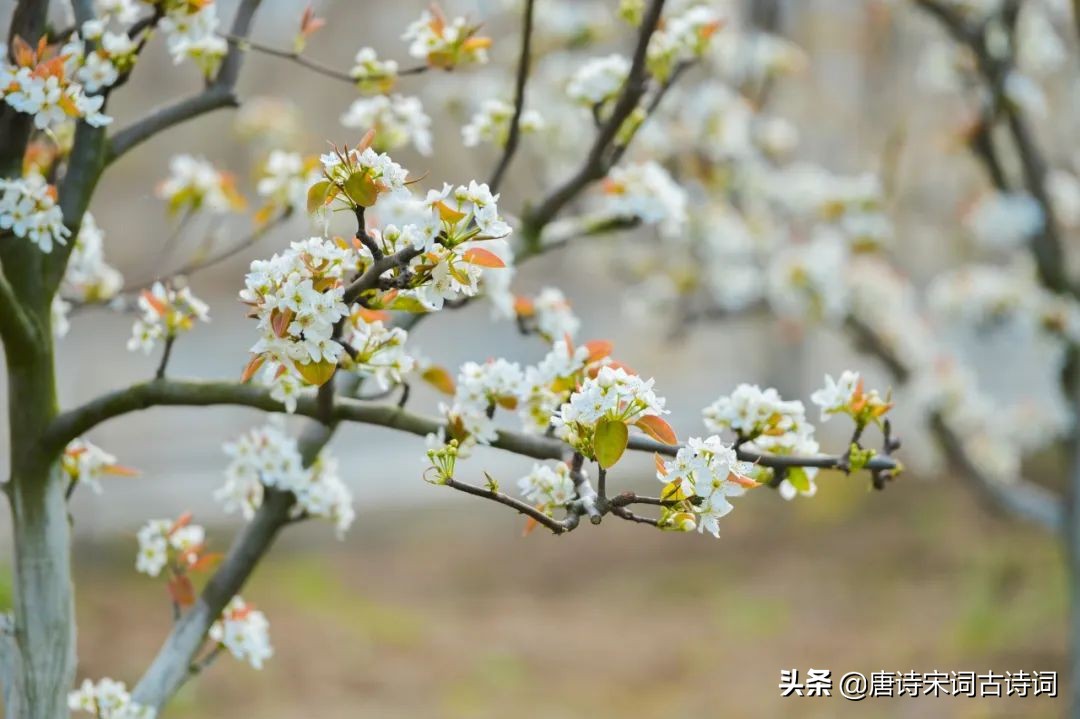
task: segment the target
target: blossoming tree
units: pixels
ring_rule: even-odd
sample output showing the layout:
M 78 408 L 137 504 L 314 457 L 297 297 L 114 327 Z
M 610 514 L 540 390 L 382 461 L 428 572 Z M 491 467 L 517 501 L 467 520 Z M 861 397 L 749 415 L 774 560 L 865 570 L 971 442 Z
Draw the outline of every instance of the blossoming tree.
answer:
M 880 489 L 900 470 L 888 414 L 893 402 L 847 370 L 810 397 L 824 421 L 840 414 L 851 423 L 850 439 L 832 453 L 822 453 L 803 404 L 752 384 L 717 389 L 702 415 L 704 431 L 680 444 L 653 383 L 619 363 L 610 342 L 579 339 L 582 327 L 559 288 L 526 298 L 512 293 L 514 267 L 554 248 L 635 228 L 647 235 L 636 296 L 687 321 L 766 307 L 784 318 L 833 322 L 878 356 L 905 386 L 961 474 L 1005 506 L 1057 530 L 1076 547 L 1075 505 L 1016 477 L 1021 454 L 1074 431 L 1067 405 L 1075 393 L 1076 290 L 1063 261 L 1062 232 L 1079 218 L 1077 180 L 1063 168 L 1050 172 L 1025 117 L 1039 101 L 1038 85 L 1019 70 L 1028 25 L 1043 44 L 1056 30 L 1028 17 L 1061 11 L 1058 3 L 918 0 L 964 49 L 945 53 L 948 81 L 975 89 L 980 113 L 968 136 L 996 187 L 970 211 L 968 225 L 989 248 L 1035 265 L 965 267 L 933 280 L 926 309 L 882 249 L 892 233 L 884 185 L 873 175 L 845 177 L 790 159 L 798 139 L 794 125 L 764 113 L 771 84 L 807 62 L 794 44 L 747 26 L 732 3 L 695 0 L 630 0 L 609 6 L 605 4 L 507 2 L 518 36 L 495 47 L 478 18 L 447 16 L 434 6 L 403 32 L 405 65 L 361 47 L 351 68 L 338 69 L 309 57 L 304 46 L 323 22 L 306 10 L 292 48 L 265 45 L 249 37 L 260 0 L 240 0 L 230 26 L 221 25 L 213 0 L 72 0 L 70 23 L 52 25 L 46 0 L 18 0 L 0 67 L 0 333 L 7 361 L 11 458 L 8 484 L 15 548 L 15 611 L 3 624 L 0 665 L 7 716 L 55 719 L 77 709 L 102 718 L 154 716 L 183 684 L 226 653 L 257 668 L 272 655 L 267 618 L 238 594 L 279 533 L 296 521 L 324 519 L 345 533 L 356 514 L 340 465 L 324 448 L 332 433 L 351 423 L 376 425 L 427 438 L 428 482 L 501 504 L 554 535 L 614 519 L 663 530 L 717 534 L 734 497 L 769 486 L 785 498 L 813 495 L 821 468 L 864 474 Z M 85 436 L 110 419 L 154 407 L 236 405 L 265 410 L 273 418 L 230 442 L 220 502 L 246 520 L 228 551 L 218 556 L 191 515 L 147 521 L 138 532 L 136 570 L 167 585 L 176 621 L 150 666 L 133 684 L 87 677 L 77 689 L 67 500 L 82 484 L 94 488 L 104 475 L 130 472 Z M 142 286 L 130 286 L 107 261 L 105 234 L 87 211 L 99 180 L 112 164 L 152 137 L 210 111 L 240 105 L 240 122 L 264 152 L 250 233 Z M 230 379 L 187 381 L 168 372 L 172 347 L 209 318 L 209 308 L 194 295 L 199 270 L 269 239 L 276 228 L 293 232 L 292 242 L 254 263 L 236 288 L 251 317 L 251 349 Z M 461 144 L 495 146 L 490 175 L 437 184 L 394 161 L 401 147 L 434 154 L 430 119 L 409 84 L 448 70 L 469 83 L 469 70 L 506 50 L 509 84 L 477 99 Z M 101 303 L 135 315 L 129 349 L 157 356 L 154 376 L 62 410 L 54 375 L 54 355 L 75 307 Z M 309 157 L 287 140 L 287 106 L 265 99 L 242 104 L 234 89 L 246 54 L 299 64 L 357 96 L 340 118 L 352 141 Z M 415 324 L 480 298 L 538 342 L 537 363 L 527 367 L 499 358 L 449 371 L 409 350 Z M 1025 345 L 1066 382 L 1052 413 L 1000 400 L 982 388 L 966 344 L 987 327 Z M 159 33 L 176 63 L 193 62 L 206 77 L 205 88 L 133 120 L 112 117 L 108 106 Z M 174 157 L 157 192 L 175 217 L 244 211 L 246 195 L 234 177 L 195 154 Z M 513 215 L 500 205 L 500 189 L 522 145 L 543 138 L 545 151 L 532 170 L 546 187 Z M 481 445 L 533 459 L 533 468 L 509 491 L 466 458 Z M 653 497 L 618 489 L 619 462 L 626 451 L 654 453 L 658 486 Z M 447 396 L 432 417 L 409 407 L 410 385 L 427 381 Z M 1003 159 L 998 124 L 1011 136 L 1020 172 Z M 308 420 L 298 437 L 273 417 L 291 414 Z M 295 230 L 296 216 L 311 216 L 311 228 Z

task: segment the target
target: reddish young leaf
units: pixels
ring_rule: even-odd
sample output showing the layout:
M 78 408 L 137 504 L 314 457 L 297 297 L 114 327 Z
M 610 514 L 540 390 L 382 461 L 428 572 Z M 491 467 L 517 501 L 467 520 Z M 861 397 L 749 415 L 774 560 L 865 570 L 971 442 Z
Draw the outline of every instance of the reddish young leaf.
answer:
M 449 395 L 453 395 L 456 389 L 454 380 L 446 369 L 439 366 L 430 366 L 421 375 L 422 379 L 430 384 L 443 393 Z
M 251 358 L 243 370 L 241 377 L 241 382 L 245 383 L 249 382 L 256 372 L 261 368 L 265 361 L 266 355 L 260 354 Z
M 504 268 L 505 264 L 502 259 L 490 251 L 482 248 L 471 248 L 464 253 L 464 258 L 467 262 L 484 267 L 495 268 Z
M 645 415 L 638 420 L 635 425 L 647 434 L 658 441 L 668 445 L 674 445 L 678 444 L 678 439 L 672 427 L 662 418 L 656 415 Z
M 654 453 L 654 460 L 658 475 L 665 477 L 668 475 L 668 471 L 666 467 L 663 459 L 659 453 Z
M 168 590 L 174 602 L 182 607 L 192 606 L 195 601 L 195 594 L 194 587 L 190 579 L 185 574 L 171 578 L 168 584 Z
M 610 341 L 602 340 L 592 340 L 582 345 L 589 351 L 588 362 L 595 362 L 606 357 L 610 356 L 613 351 L 613 345 Z

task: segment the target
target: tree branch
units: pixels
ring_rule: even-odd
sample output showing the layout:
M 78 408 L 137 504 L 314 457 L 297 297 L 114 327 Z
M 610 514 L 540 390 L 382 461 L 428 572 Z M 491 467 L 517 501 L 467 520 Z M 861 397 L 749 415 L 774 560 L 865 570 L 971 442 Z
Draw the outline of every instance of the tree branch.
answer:
M 34 323 L 24 310 L 6 276 L 0 266 L 0 338 L 6 343 L 16 347 L 36 341 L 37 334 Z
M 556 520 L 539 510 L 521 501 L 500 492 L 479 487 L 449 478 L 444 485 L 465 493 L 494 501 L 509 507 L 522 514 L 531 518 L 557 535 L 570 531 L 570 522 Z M 576 526 L 576 521 L 571 524 Z
M 526 0 L 523 21 L 521 48 L 516 77 L 514 108 L 505 146 L 501 157 L 488 184 L 492 194 L 496 193 L 516 151 L 520 140 L 520 123 L 526 99 L 526 90 L 530 68 L 531 50 L 531 43 L 533 32 L 533 17 L 535 0 Z
M 271 397 L 268 389 L 252 384 L 166 380 L 144 382 L 102 396 L 80 407 L 61 414 L 52 423 L 42 440 L 42 451 L 59 452 L 68 442 L 107 420 L 155 406 L 208 406 L 225 405 L 244 406 L 270 412 L 285 412 L 284 405 Z M 446 428 L 440 420 L 411 413 L 394 405 L 372 404 L 340 396 L 335 402 L 329 419 L 332 423 L 345 421 L 382 426 L 424 436 Z M 571 452 L 568 446 L 557 438 L 503 430 L 490 446 L 535 459 L 563 460 Z M 759 454 L 739 449 L 740 459 L 771 467 L 802 466 L 824 468 L 840 468 L 844 457 L 831 455 L 808 457 L 782 456 Z M 675 456 L 679 445 L 666 445 L 648 438 L 636 435 L 630 438 L 629 446 L 631 450 Z M 321 420 L 325 417 L 316 397 L 299 398 L 295 414 Z M 866 465 L 868 470 L 894 470 L 899 466 L 891 457 L 877 456 Z
M 133 700 L 143 705 L 159 710 L 190 676 L 189 670 L 193 658 L 202 646 L 210 627 L 220 616 L 228 602 L 240 591 L 260 559 L 269 549 L 279 530 L 287 524 L 295 499 L 291 493 L 266 488 L 262 504 L 238 535 L 222 564 L 211 578 L 193 607 L 178 622 L 133 691 Z
M 538 238 L 541 230 L 550 221 L 589 184 L 604 177 L 610 169 L 610 158 L 606 157 L 623 123 L 638 105 L 646 90 L 646 59 L 649 42 L 658 26 L 665 0 L 652 0 L 642 20 L 637 43 L 629 72 L 621 93 L 606 122 L 602 125 L 582 166 L 576 173 L 553 191 L 533 210 L 525 214 L 526 236 Z
M 188 120 L 214 110 L 237 105 L 235 89 L 244 52 L 234 42 L 230 47 L 214 80 L 199 93 L 153 111 L 148 115 L 116 133 L 109 141 L 105 162 L 109 164 L 160 132 Z M 241 0 L 231 30 L 231 35 L 241 37 L 249 33 L 255 14 L 261 0 Z

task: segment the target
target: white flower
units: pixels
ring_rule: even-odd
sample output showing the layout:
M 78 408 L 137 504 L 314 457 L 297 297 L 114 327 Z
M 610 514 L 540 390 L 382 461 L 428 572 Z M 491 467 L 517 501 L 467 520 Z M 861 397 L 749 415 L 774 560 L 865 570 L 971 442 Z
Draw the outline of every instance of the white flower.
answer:
M 292 243 L 289 249 L 266 260 L 254 260 L 245 279 L 246 288 L 239 293 L 241 300 L 251 306 L 257 319 L 261 337 L 251 348 L 252 353 L 283 366 L 310 384 L 320 384 L 330 377 L 319 368 L 336 365 L 345 349 L 333 336 L 335 324 L 349 313 L 344 300 L 344 281 L 359 270 L 360 257 L 352 246 L 313 237 L 306 241 Z
M 448 22 L 435 5 L 429 10 L 423 11 L 419 19 L 410 24 L 401 38 L 409 42 L 409 53 L 412 57 L 425 60 L 432 66 L 448 69 L 464 63 L 487 63 L 487 49 L 491 43 L 489 39 L 476 36 L 477 26 L 471 26 L 462 16 Z
M 467 362 L 461 368 L 457 378 L 453 400 L 449 406 L 442 404 L 439 409 L 464 435 L 463 451 L 471 444 L 488 444 L 496 438 L 496 428 L 492 415 L 498 406 L 515 410 L 520 387 L 524 378 L 520 366 L 500 358 L 482 364 Z
M 684 227 L 687 217 L 686 213 L 687 199 L 685 192 L 662 166 L 652 161 L 613 168 L 604 182 L 605 201 L 604 210 L 612 215 L 635 218 L 649 224 L 659 224 L 664 232 L 669 235 L 677 234 Z
M 352 128 L 371 129 L 375 131 L 374 146 L 377 151 L 388 151 L 397 149 L 411 143 L 421 155 L 429 156 L 432 152 L 431 119 L 424 111 L 421 101 L 416 97 L 396 95 L 390 96 L 382 95 L 357 99 L 341 117 L 342 126 Z
M 533 307 L 536 316 L 538 329 L 541 335 L 551 341 L 568 336 L 572 338 L 576 336 L 581 324 L 579 319 L 573 312 L 571 305 L 560 289 L 552 287 L 547 287 L 542 289 L 533 302 Z
M 965 218 L 965 225 L 979 243 L 988 249 L 997 250 L 1015 250 L 1044 229 L 1045 218 L 1038 202 L 1027 193 L 1010 193 L 992 192 L 983 195 L 969 211 Z
M 99 447 L 84 439 L 77 438 L 67 445 L 61 457 L 61 467 L 72 483 L 80 483 L 88 485 L 95 493 L 100 494 L 102 490 L 99 480 L 106 475 L 129 476 L 133 474 L 132 470 L 119 466 L 116 457 L 106 452 Z
M 134 323 L 131 337 L 127 345 L 128 351 L 141 351 L 146 354 L 150 353 L 158 340 L 167 340 L 192 329 L 196 321 L 209 322 L 208 306 L 192 294 L 189 288 L 185 287 L 178 290 L 166 286 L 160 282 L 156 282 L 149 290 L 145 290 L 140 294 L 138 305 L 141 315 Z
M 704 425 L 711 431 L 731 430 L 744 440 L 752 441 L 755 446 L 766 451 L 781 454 L 817 453 L 817 444 L 813 441 L 814 427 L 805 419 L 805 408 L 799 400 L 784 400 L 774 388 L 761 389 L 758 385 L 744 384 L 737 386 L 730 395 L 721 397 L 703 410 Z
M 224 450 L 231 460 L 225 471 L 226 482 L 215 494 L 215 498 L 222 502 L 227 512 L 241 511 L 246 519 L 251 519 L 263 500 L 265 487 L 291 492 L 297 497 L 293 516 L 310 516 L 324 518 L 334 522 L 339 536 L 343 536 L 355 517 L 351 494 L 340 478 L 336 461 L 324 451 L 310 467 L 305 468 L 296 440 L 274 423 L 251 430 L 232 442 L 225 444 Z
M 368 90 L 374 89 L 384 92 L 395 84 L 398 76 L 398 63 L 393 60 L 380 61 L 375 50 L 369 47 L 363 47 L 357 53 L 350 74 L 357 82 L 361 89 Z
M 136 570 L 155 578 L 172 561 L 174 566 L 183 568 L 195 563 L 205 542 L 205 531 L 201 526 L 192 524 L 185 518 L 175 522 L 167 519 L 150 520 L 137 532 L 138 548 L 136 559 Z
M 644 380 L 637 376 L 627 373 L 625 369 L 602 366 L 594 377 L 585 379 L 579 387 L 551 418 L 551 423 L 557 436 L 590 458 L 594 455 L 592 444 L 593 433 L 601 420 L 616 421 L 632 424 L 645 416 L 659 416 L 666 413 L 664 399 L 657 396 L 653 390 L 654 379 Z
M 100 17 L 111 17 L 121 24 L 126 25 L 133 23 L 138 19 L 143 6 L 136 0 L 94 0 L 94 6 L 95 14 Z
M 65 298 L 80 302 L 98 302 L 111 299 L 122 289 L 123 277 L 117 270 L 106 262 L 104 255 L 104 234 L 88 211 L 83 217 L 65 272 L 59 293 Z
M 255 669 L 261 669 L 265 661 L 274 654 L 269 638 L 269 624 L 263 612 L 254 609 L 239 596 L 234 595 L 220 617 L 211 627 L 208 633 L 209 639 L 224 647 L 238 660 L 247 662 Z
M 589 107 L 600 105 L 617 96 L 630 71 L 630 61 L 621 55 L 613 54 L 608 56 L 589 60 L 580 67 L 567 85 L 567 94 L 571 100 Z
M 566 463 L 560 462 L 553 468 L 540 464 L 534 464 L 532 471 L 518 481 L 519 489 L 527 501 L 549 515 L 556 509 L 563 508 L 575 498 L 576 491 L 570 468 Z
M 463 144 L 467 147 L 473 147 L 485 142 L 501 147 L 506 144 L 514 112 L 514 106 L 510 103 L 496 99 L 489 99 L 482 104 L 479 111 L 474 114 L 469 123 L 462 128 Z M 544 128 L 545 124 L 539 113 L 533 110 L 524 109 L 519 120 L 519 130 L 522 135 L 538 132 Z
M 301 211 L 306 207 L 307 188 L 319 177 L 300 154 L 279 150 L 273 150 L 262 167 L 261 176 L 257 184 L 256 190 L 259 195 L 265 197 L 274 204 L 281 207 Z
M 159 27 L 166 36 L 168 49 L 173 59 L 174 64 L 179 64 L 186 59 L 193 59 L 207 77 L 213 75 L 228 49 L 227 41 L 218 34 L 219 21 L 216 4 L 212 3 L 205 4 L 194 12 L 190 12 L 192 5 L 187 3 L 180 3 L 170 10 L 159 23 Z
M 860 379 L 859 374 L 850 370 L 845 370 L 835 381 L 830 374 L 825 374 L 825 386 L 811 394 L 810 400 L 821 408 L 821 421 L 826 421 L 834 414 L 842 411 L 851 403 L 859 385 Z
M 413 370 L 415 361 L 404 352 L 408 334 L 404 329 L 396 327 L 386 327 L 381 320 L 368 321 L 361 313 L 354 313 L 348 325 L 347 341 L 355 352 L 355 356 L 350 355 L 351 369 L 363 375 L 373 377 L 382 390 L 403 382 L 403 376 Z
M 232 176 L 219 170 L 206 159 L 186 154 L 172 156 L 169 163 L 170 176 L 156 187 L 157 195 L 167 201 L 171 212 L 175 212 L 181 209 L 197 210 L 204 207 L 214 212 L 223 213 L 242 208 L 244 203 L 242 197 L 237 193 Z
M 0 230 L 10 230 L 16 237 L 28 239 L 43 252 L 51 253 L 54 243 L 64 245 L 71 232 L 64 224 L 62 212 L 56 202 L 56 190 L 39 175 L 32 174 L 20 179 L 0 179 Z
M 85 679 L 79 688 L 68 694 L 68 708 L 74 712 L 84 712 L 92 715 L 96 719 L 155 719 L 157 710 L 133 702 L 125 684 L 108 678 L 103 678 L 96 683 L 89 679 Z

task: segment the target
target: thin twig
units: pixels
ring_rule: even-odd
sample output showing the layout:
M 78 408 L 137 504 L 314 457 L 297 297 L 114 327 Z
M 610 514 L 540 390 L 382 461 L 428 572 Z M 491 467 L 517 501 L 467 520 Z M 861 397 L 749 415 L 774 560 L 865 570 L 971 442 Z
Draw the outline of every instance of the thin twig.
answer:
M 444 485 L 471 495 L 488 499 L 512 508 L 516 511 L 531 518 L 557 535 L 569 531 L 565 523 L 554 519 L 543 512 L 521 501 L 502 493 L 458 481 L 452 478 L 448 478 Z
M 516 151 L 520 140 L 520 124 L 526 99 L 526 90 L 530 68 L 531 44 L 533 29 L 533 17 L 535 0 L 526 0 L 523 21 L 521 49 L 517 70 L 515 90 L 514 109 L 510 124 L 506 142 L 502 155 L 488 183 L 491 193 L 496 193 Z

